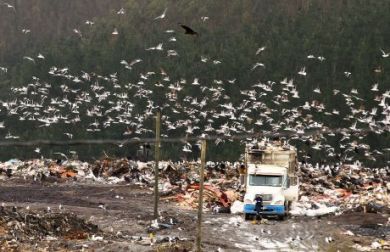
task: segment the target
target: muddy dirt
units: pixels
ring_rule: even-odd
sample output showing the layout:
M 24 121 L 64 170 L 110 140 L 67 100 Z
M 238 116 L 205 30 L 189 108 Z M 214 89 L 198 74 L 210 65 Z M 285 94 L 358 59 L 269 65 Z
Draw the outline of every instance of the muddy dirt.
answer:
M 153 195 L 151 189 L 134 185 L 109 185 L 73 182 L 45 184 L 14 180 L 1 181 L 0 190 L 0 202 L 3 212 L 0 221 L 0 251 L 133 251 L 187 251 L 192 249 L 196 230 L 195 226 L 197 213 L 193 210 L 183 210 L 174 203 L 161 201 L 160 208 L 163 225 L 156 228 L 151 227 L 153 211 Z M 203 251 L 215 251 L 219 249 L 225 251 L 289 251 L 293 250 L 306 251 L 356 251 L 351 247 L 355 244 L 369 247 L 374 240 L 390 240 L 390 233 L 387 213 L 366 213 L 349 211 L 351 212 L 338 216 L 329 216 L 313 218 L 307 217 L 291 218 L 281 221 L 271 219 L 264 221 L 244 221 L 241 215 L 205 213 L 203 225 Z M 22 219 L 26 215 L 35 220 L 36 226 L 28 226 Z M 332 241 L 328 242 L 326 237 L 332 237 Z M 355 235 L 345 234 L 349 230 Z

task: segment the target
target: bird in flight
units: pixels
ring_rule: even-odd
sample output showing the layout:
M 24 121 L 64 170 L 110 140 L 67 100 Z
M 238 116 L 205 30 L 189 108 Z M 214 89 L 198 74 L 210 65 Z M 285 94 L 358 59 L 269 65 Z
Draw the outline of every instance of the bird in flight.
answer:
M 23 59 L 25 59 L 34 63 L 35 63 L 35 60 L 33 58 L 26 56 L 24 56 Z
M 25 34 L 27 34 L 31 32 L 31 30 L 29 29 L 22 29 L 22 33 Z
M 206 21 L 210 19 L 209 18 L 208 16 L 202 16 L 201 19 L 204 23 Z
M 118 35 L 119 33 L 117 29 L 118 28 L 114 28 L 114 32 L 113 30 L 112 35 Z
M 164 11 L 159 17 L 158 15 L 155 19 L 154 17 L 154 20 L 160 19 L 164 19 L 166 15 L 167 9 L 166 7 Z
M 306 74 L 306 70 L 304 66 L 302 69 L 301 67 L 301 69 L 298 73 L 299 75 L 306 76 L 307 72 Z
M 262 63 L 258 62 L 256 63 L 255 63 L 251 69 L 251 71 L 252 71 L 258 67 L 261 66 L 259 67 L 264 67 L 266 66 Z
M 264 46 L 262 47 L 257 49 L 256 54 L 257 56 L 259 54 L 267 48 Z
M 198 35 L 198 33 L 191 28 L 183 24 L 179 23 L 180 26 L 185 30 L 185 34 L 192 35 Z
M 89 20 L 86 20 L 85 23 L 86 25 L 90 25 L 90 26 L 94 25 L 94 22 Z
M 382 57 L 385 58 L 389 57 L 390 53 L 386 53 L 383 49 L 380 49 L 382 53 Z
M 125 10 L 126 9 L 122 8 L 116 12 L 118 13 L 116 14 L 120 15 L 124 15 L 125 14 Z
M 1 3 L 1 4 L 6 6 L 8 8 L 13 9 L 16 13 L 16 10 L 14 6 L 8 3 L 4 2 Z

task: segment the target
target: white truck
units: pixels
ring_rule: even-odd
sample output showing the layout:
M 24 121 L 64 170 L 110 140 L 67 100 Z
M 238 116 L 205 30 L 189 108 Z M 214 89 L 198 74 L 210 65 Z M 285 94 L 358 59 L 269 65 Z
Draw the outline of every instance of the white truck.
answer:
M 273 144 L 271 145 L 259 145 L 247 147 L 245 151 L 246 172 L 245 185 L 244 208 L 245 219 L 250 219 L 259 213 L 256 210 L 256 198 L 261 197 L 263 203 L 263 207 L 259 214 L 263 215 L 271 215 L 276 216 L 280 219 L 283 219 L 287 216 L 291 202 L 298 200 L 299 190 L 299 183 L 297 175 L 297 153 L 295 148 L 291 146 L 285 146 Z

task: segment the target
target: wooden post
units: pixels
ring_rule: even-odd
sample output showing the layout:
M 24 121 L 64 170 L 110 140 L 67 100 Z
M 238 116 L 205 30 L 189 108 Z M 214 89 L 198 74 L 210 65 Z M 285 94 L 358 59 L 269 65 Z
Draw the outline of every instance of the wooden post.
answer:
M 158 180 L 159 174 L 159 168 L 160 148 L 160 139 L 161 119 L 161 112 L 159 109 L 156 114 L 156 132 L 155 151 L 155 170 L 154 199 L 154 218 L 157 219 L 158 217 L 158 207 L 159 193 L 158 188 L 159 178 Z
M 196 247 L 196 251 L 200 252 L 201 250 L 201 236 L 202 238 L 201 231 L 202 216 L 203 208 L 203 199 L 204 179 L 204 175 L 206 155 L 206 140 L 204 139 L 202 140 L 201 149 L 201 160 L 200 175 L 199 196 L 198 209 L 197 228 Z
M 244 173 L 244 187 L 246 193 L 247 185 L 247 181 L 248 165 L 248 148 L 249 147 L 245 146 L 244 157 L 245 175 Z

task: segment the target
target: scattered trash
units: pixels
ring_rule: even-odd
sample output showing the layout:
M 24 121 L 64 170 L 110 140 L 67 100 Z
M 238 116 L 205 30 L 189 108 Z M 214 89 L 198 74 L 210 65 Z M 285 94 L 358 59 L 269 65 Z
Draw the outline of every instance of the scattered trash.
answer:
M 243 213 L 244 207 L 244 202 L 238 201 L 238 200 L 234 202 L 231 207 L 231 213 L 234 214 L 239 214 Z
M 327 206 L 324 204 L 319 203 L 314 201 L 310 201 L 306 198 L 304 201 L 294 202 L 292 203 L 290 211 L 290 214 L 294 216 L 311 216 L 309 217 L 320 216 L 330 214 L 337 212 L 340 209 L 336 206 Z
M 353 165 L 328 166 L 312 165 L 306 163 L 300 165 L 299 174 L 301 183 L 300 194 L 300 200 L 292 205 L 290 211 L 291 215 L 306 216 L 316 216 L 332 214 L 339 214 L 345 211 L 358 211 L 372 213 L 390 213 L 390 168 L 372 169 L 362 167 L 358 163 Z M 16 178 L 32 179 L 36 181 L 65 181 L 70 179 L 110 184 L 118 184 L 122 183 L 135 184 L 152 188 L 154 184 L 154 163 L 135 161 L 124 159 L 116 159 L 107 158 L 91 163 L 82 162 L 77 160 L 61 160 L 39 159 L 24 161 L 13 159 L 6 162 L 0 163 L 0 179 L 11 179 Z M 204 202 L 204 208 L 211 210 L 216 213 L 241 213 L 243 204 L 240 200 L 242 186 L 240 182 L 240 163 L 218 162 L 207 162 L 205 173 Z M 177 162 L 177 163 L 162 161 L 159 166 L 160 171 L 158 188 L 163 200 L 177 201 L 179 206 L 186 208 L 194 209 L 198 208 L 199 192 L 199 162 Z
M 79 218 L 73 214 L 67 213 L 37 213 L 30 211 L 22 211 L 15 207 L 0 207 L 0 243 L 14 239 L 21 241 L 28 241 L 32 239 L 43 239 L 56 240 L 56 237 L 61 237 L 67 240 L 84 240 L 93 235 L 98 233 L 99 231 L 97 226 L 86 222 L 83 219 Z

